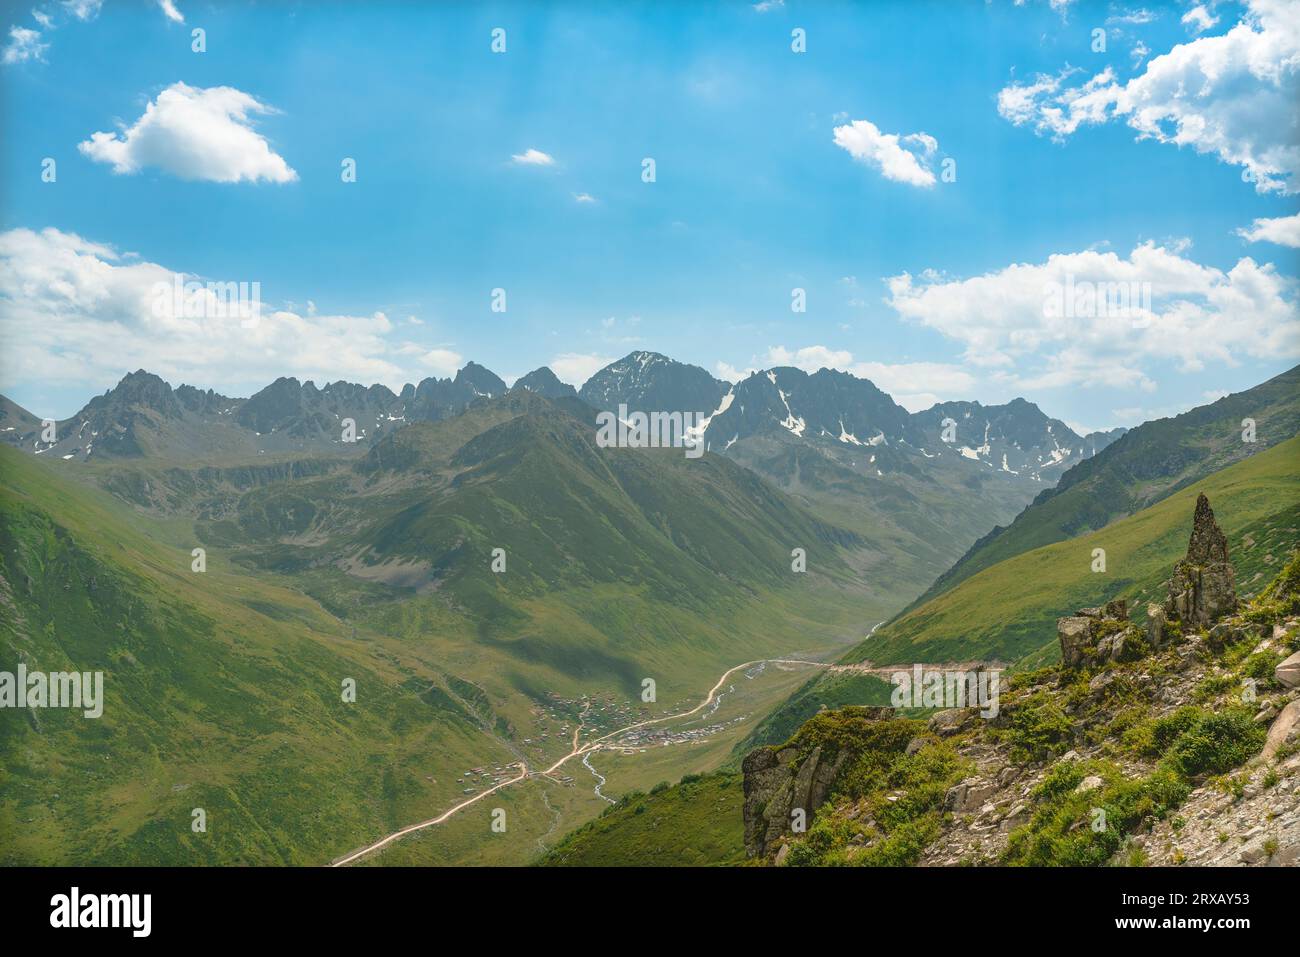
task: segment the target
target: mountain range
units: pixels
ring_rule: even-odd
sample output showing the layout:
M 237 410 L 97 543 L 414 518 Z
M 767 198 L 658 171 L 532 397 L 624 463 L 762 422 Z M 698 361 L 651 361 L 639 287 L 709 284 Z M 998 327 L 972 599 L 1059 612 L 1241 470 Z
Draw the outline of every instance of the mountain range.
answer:
M 561 404 L 567 417 L 594 431 L 594 415 L 601 411 L 680 411 L 694 417 L 694 433 L 708 450 L 728 457 L 783 491 L 819 520 L 857 535 L 863 543 L 858 571 L 876 578 L 875 586 L 896 595 L 915 595 L 944 571 L 991 526 L 1008 522 L 1041 490 L 1124 433 L 1122 429 L 1081 436 L 1022 398 L 997 407 L 956 401 L 911 414 L 868 380 L 826 368 L 811 374 L 788 366 L 764 370 L 733 384 L 657 353 L 637 351 L 604 367 L 576 391 L 544 366 L 516 380 L 511 387 L 489 370 L 471 361 L 450 379 L 428 378 L 399 390 L 339 381 L 320 386 L 285 376 L 245 399 L 183 385 L 175 388 L 147 370 L 131 373 L 72 417 L 55 423 L 55 442 L 45 442 L 40 418 L 0 396 L 0 440 L 46 459 L 98 465 L 95 480 L 135 501 L 180 502 L 187 494 L 184 480 L 175 491 L 166 477 L 142 478 L 142 471 L 164 462 L 182 471 L 279 468 L 271 477 L 329 472 L 351 458 L 408 453 L 417 440 L 393 443 L 396 435 L 417 425 L 453 421 L 472 409 L 487 409 L 507 397 L 526 395 Z
M 917 464 L 916 459 L 959 456 L 1005 474 L 1051 483 L 1073 464 L 1093 454 L 1123 434 L 1123 428 L 1081 436 L 1023 399 L 988 407 L 972 402 L 948 402 L 913 415 L 865 379 L 826 368 L 811 374 L 788 366 L 765 370 L 730 385 L 701 369 L 652 352 L 634 352 L 594 373 L 579 391 L 561 381 L 545 366 L 517 379 L 511 387 L 489 370 L 471 361 L 450 379 L 426 378 L 395 393 L 384 385 L 364 386 L 339 380 L 322 386 L 283 376 L 245 400 L 181 385 L 175 388 L 144 369 L 131 373 L 72 417 L 56 422 L 56 441 L 42 441 L 41 418 L 0 396 L 0 438 L 35 453 L 66 459 L 155 457 L 212 452 L 265 454 L 316 451 L 340 446 L 343 419 L 355 421 L 357 443 L 366 446 L 407 423 L 440 421 L 460 414 L 472 405 L 514 391 L 526 391 L 549 398 L 577 397 L 596 410 L 681 411 L 700 416 L 699 431 L 710 451 L 726 452 L 742 440 L 781 432 L 809 442 L 838 443 L 848 450 L 863 450 L 878 474 Z M 941 439 L 946 418 L 956 423 L 950 442 Z

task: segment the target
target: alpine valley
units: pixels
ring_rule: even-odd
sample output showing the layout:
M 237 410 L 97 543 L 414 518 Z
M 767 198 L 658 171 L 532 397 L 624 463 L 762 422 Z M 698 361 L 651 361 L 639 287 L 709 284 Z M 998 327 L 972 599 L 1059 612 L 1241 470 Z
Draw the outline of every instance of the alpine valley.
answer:
M 730 383 L 657 353 L 635 352 L 600 369 L 577 391 L 543 367 L 508 384 L 479 364 L 402 388 L 280 379 L 241 399 L 135 372 L 60 422 L 0 397 L 0 651 L 29 671 L 103 673 L 102 718 L 30 706 L 0 719 L 0 861 L 6 864 L 956 863 L 985 861 L 1091 863 L 1137 852 L 1129 841 L 1082 850 L 1061 820 L 1076 789 L 1093 779 L 1124 808 L 1206 801 L 1209 771 L 1260 792 L 1265 771 L 1239 772 L 1274 737 L 1270 725 L 1300 711 L 1283 661 L 1296 650 L 1294 559 L 1300 513 L 1300 368 L 1171 419 L 1081 436 L 1022 397 L 1001 406 L 949 401 L 912 414 L 867 380 L 829 369 L 769 368 Z M 889 673 L 915 663 L 1009 670 L 1017 684 L 1005 729 L 973 732 L 965 713 L 890 710 Z M 1178 618 L 1153 641 L 1145 606 L 1165 601 L 1172 568 L 1185 555 L 1194 506 L 1199 540 L 1213 537 L 1196 501 L 1204 493 L 1234 576 L 1234 605 L 1209 619 Z M 597 415 L 622 410 L 687 413 L 705 453 L 693 459 L 680 448 L 610 448 L 597 441 Z M 1055 623 L 1088 605 L 1100 639 L 1132 632 L 1127 652 L 1067 669 Z M 989 826 L 1000 835 L 943 858 L 955 815 L 981 814 L 984 793 L 1007 805 Z M 1133 794 L 1099 739 L 1119 728 L 1146 776 Z M 1243 718 L 1219 706 L 1239 673 L 1257 678 L 1265 701 Z M 805 834 L 771 823 L 800 786 L 814 822 Z M 1167 684 L 1167 708 L 1136 707 L 1141 687 Z M 991 773 L 995 751 L 1028 771 L 1012 780 Z M 1192 762 L 1193 738 L 1235 755 Z M 1127 837 L 1169 816 L 1136 810 Z M 1071 749 L 1070 771 L 1035 772 Z M 1272 756 L 1285 762 L 1295 734 L 1285 729 Z M 1167 851 L 1155 837 L 1139 850 L 1153 860 Z M 1124 598 L 1124 617 L 1096 610 Z

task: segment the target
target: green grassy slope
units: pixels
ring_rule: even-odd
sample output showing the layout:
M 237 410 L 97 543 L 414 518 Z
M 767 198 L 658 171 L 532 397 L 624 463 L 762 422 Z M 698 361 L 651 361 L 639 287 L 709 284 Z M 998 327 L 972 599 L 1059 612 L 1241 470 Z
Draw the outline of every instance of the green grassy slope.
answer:
M 915 609 L 991 566 L 1036 548 L 1087 533 L 1136 512 L 1228 466 L 1294 437 L 1300 430 L 1300 370 L 1300 365 L 1263 384 L 1171 418 L 1144 423 L 1093 457 L 1069 469 L 1055 488 L 1044 492 L 1006 528 L 996 528 L 974 545 L 961 560 L 937 579 L 907 610 Z M 1248 418 L 1256 422 L 1256 443 L 1242 442 L 1242 421 Z
M 31 670 L 103 670 L 105 703 L 99 719 L 60 709 L 3 710 L 0 721 L 0 859 L 5 863 L 81 864 L 322 863 L 344 847 L 397 826 L 460 793 L 452 780 L 429 780 L 421 759 L 432 752 L 461 763 L 510 759 L 456 701 L 429 692 L 435 676 L 379 657 L 306 598 L 256 578 L 234 574 L 214 560 L 203 575 L 190 571 L 191 555 L 151 540 L 110 497 L 62 480 L 41 462 L 0 447 L 0 656 L 7 671 L 23 660 Z M 344 705 L 339 692 L 345 676 L 357 680 L 358 701 Z M 194 807 L 207 811 L 207 833 L 190 830 Z
M 688 776 L 674 786 L 659 785 L 648 794 L 637 793 L 626 796 L 595 820 L 564 836 L 563 840 L 536 862 L 544 866 L 697 866 L 740 863 L 744 861 L 742 778 L 736 773 L 719 773 L 701 776 Z
M 1148 600 L 1163 599 L 1161 585 L 1173 563 L 1185 553 L 1195 498 L 1201 491 L 1208 495 L 1219 523 L 1228 536 L 1238 579 L 1244 587 L 1272 576 L 1268 567 L 1286 554 L 1288 540 L 1295 542 L 1300 495 L 1300 438 L 1293 438 L 1181 489 L 1155 505 L 1090 534 L 1040 547 L 987 568 L 886 625 L 844 659 L 882 663 L 932 662 L 989 659 L 1013 661 L 1043 648 L 1048 656 L 1055 643 L 1054 619 L 1081 607 L 1123 596 L 1138 604 L 1139 615 Z M 1097 574 L 1091 570 L 1094 548 L 1106 549 L 1106 572 Z

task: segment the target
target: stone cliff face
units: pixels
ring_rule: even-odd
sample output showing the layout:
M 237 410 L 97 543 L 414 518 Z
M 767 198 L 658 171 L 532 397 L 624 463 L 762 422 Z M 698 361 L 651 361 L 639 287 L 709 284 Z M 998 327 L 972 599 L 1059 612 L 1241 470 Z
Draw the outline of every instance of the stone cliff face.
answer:
M 1139 631 L 1129 623 L 1126 600 L 1109 601 L 1103 608 L 1085 608 L 1070 616 L 1058 620 L 1058 640 L 1061 647 L 1063 668 L 1074 669 L 1098 662 L 1133 660 L 1141 655 L 1144 649 Z
M 826 762 L 822 760 L 822 748 L 818 746 L 800 761 L 798 748 L 788 747 L 778 750 L 763 748 L 750 753 L 743 763 L 744 787 L 745 846 L 749 857 L 763 855 L 774 841 L 790 832 L 795 811 L 802 809 L 809 818 L 825 800 L 847 756 L 842 751 Z
M 742 764 L 744 803 L 744 841 L 747 854 L 752 857 L 765 855 L 796 828 L 804 829 L 813 822 L 816 811 L 829 797 L 831 788 L 853 753 L 852 749 L 814 740 L 814 735 L 797 735 L 785 746 L 759 748 L 747 755 Z M 853 707 L 840 710 L 839 715 L 853 722 L 875 721 L 892 715 L 892 709 L 880 707 Z
M 1300 551 L 1294 552 L 1278 580 L 1248 605 L 1238 603 L 1226 540 L 1204 495 L 1197 500 L 1188 552 L 1174 567 L 1164 603 L 1150 606 L 1145 626 L 1129 620 L 1127 603 L 1120 599 L 1059 619 L 1061 665 L 1015 676 L 990 721 L 975 708 L 942 710 L 923 722 L 892 716 L 890 709 L 876 709 L 829 735 L 839 712 L 825 712 L 810 720 L 785 746 L 755 750 L 744 761 L 745 848 L 751 857 L 774 864 L 1137 864 L 1300 865 Z M 791 827 L 795 808 L 805 809 L 808 834 Z

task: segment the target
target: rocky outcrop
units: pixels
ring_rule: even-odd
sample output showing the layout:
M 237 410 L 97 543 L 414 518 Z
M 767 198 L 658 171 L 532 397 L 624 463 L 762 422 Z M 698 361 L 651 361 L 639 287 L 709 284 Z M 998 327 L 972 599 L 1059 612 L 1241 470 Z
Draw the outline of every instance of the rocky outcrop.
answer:
M 850 753 L 845 749 L 821 743 L 810 744 L 797 737 L 783 747 L 763 747 L 750 752 L 742 762 L 743 792 L 744 841 L 747 856 L 765 856 L 781 838 L 791 833 L 798 809 L 804 826 L 811 826 L 816 811 L 826 800 Z M 892 709 L 883 707 L 852 707 L 842 711 L 855 719 L 876 720 L 892 715 Z
M 1127 607 L 1123 600 L 1108 602 L 1104 608 L 1084 608 L 1075 615 L 1059 618 L 1057 627 L 1063 665 L 1070 670 L 1113 662 L 1134 661 L 1149 653 L 1158 652 L 1185 633 L 1208 628 L 1237 609 L 1234 573 L 1228 557 L 1228 542 L 1216 522 L 1207 497 L 1202 493 L 1197 500 L 1187 554 L 1176 564 L 1167 586 L 1167 597 L 1162 604 L 1151 603 L 1147 608 L 1147 622 L 1144 630 L 1128 623 Z M 1225 631 L 1210 638 L 1221 643 L 1236 636 Z
M 1101 608 L 1092 607 L 1081 609 L 1073 616 L 1064 617 L 1058 620 L 1057 629 L 1064 668 L 1071 669 L 1113 661 L 1131 660 L 1141 656 L 1146 647 L 1139 629 L 1129 623 L 1126 600 L 1113 600 Z
M 1168 584 L 1168 596 L 1163 607 L 1164 618 L 1169 622 L 1179 622 L 1185 630 L 1206 628 L 1223 616 L 1237 610 L 1237 600 L 1233 568 L 1229 560 L 1227 541 L 1216 522 L 1207 497 L 1203 493 L 1198 496 L 1188 550 L 1185 558 L 1179 561 Z
M 742 763 L 744 803 L 744 840 L 747 856 L 762 856 L 778 839 L 791 832 L 796 810 L 802 809 L 805 826 L 811 823 L 816 808 L 824 802 L 846 756 L 842 751 L 828 761 L 822 761 L 822 749 L 820 745 L 801 758 L 797 747 L 786 747 L 779 750 L 768 747 L 752 751 Z

